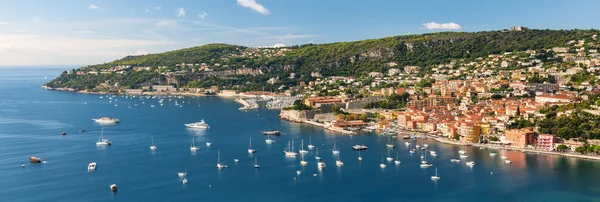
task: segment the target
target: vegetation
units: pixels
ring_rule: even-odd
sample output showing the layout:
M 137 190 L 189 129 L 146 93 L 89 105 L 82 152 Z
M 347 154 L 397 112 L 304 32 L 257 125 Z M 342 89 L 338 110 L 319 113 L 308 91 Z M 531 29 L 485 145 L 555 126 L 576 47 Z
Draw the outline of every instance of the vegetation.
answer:
M 282 110 L 312 110 L 312 107 L 306 105 L 301 101 L 303 100 L 297 100 L 295 101 L 294 102 L 294 103 L 292 107 L 285 108 Z
M 311 81 L 317 79 L 311 76 L 311 72 L 318 72 L 324 76 L 361 76 L 373 71 L 383 72 L 393 67 L 384 64 L 394 61 L 401 70 L 404 66 L 420 66 L 419 76 L 425 76 L 436 64 L 447 63 L 454 59 L 461 59 L 465 61 L 472 61 L 479 57 L 508 52 L 530 50 L 543 50 L 563 45 L 570 40 L 581 39 L 589 39 L 593 34 L 598 34 L 599 30 L 527 30 L 519 32 L 488 31 L 471 33 L 465 32 L 446 32 L 399 36 L 350 42 L 344 42 L 325 44 L 309 44 L 298 46 L 286 47 L 289 51 L 284 54 L 266 56 L 260 55 L 243 55 L 245 52 L 258 49 L 224 44 L 211 44 L 156 54 L 137 56 L 130 56 L 108 63 L 83 67 L 78 70 L 104 70 L 121 65 L 130 65 L 134 67 L 165 67 L 146 72 L 129 70 L 124 74 L 115 73 L 94 75 L 86 75 L 64 74 L 47 84 L 50 87 L 67 87 L 79 90 L 92 89 L 104 83 L 113 84 L 117 82 L 124 87 L 138 88 L 145 84 L 171 84 L 180 87 L 200 87 L 219 86 L 220 88 L 235 89 L 242 91 L 263 90 L 281 91 L 287 89 L 280 86 L 297 85 L 299 81 Z M 213 70 L 208 72 L 188 72 L 185 67 L 174 65 L 183 63 L 188 64 L 206 63 Z M 234 70 L 245 67 L 261 71 L 253 75 L 237 75 Z M 282 79 L 281 83 L 266 85 L 266 81 L 274 76 Z M 588 75 L 575 75 L 570 79 L 578 81 Z M 183 71 L 180 75 L 169 75 L 164 72 Z M 418 85 L 424 87 L 430 85 L 430 80 L 426 80 Z M 292 71 L 298 75 L 296 78 L 287 78 Z M 500 91 L 508 91 L 513 89 L 496 89 Z M 533 77 L 534 81 L 541 79 Z
M 393 109 L 397 109 L 403 107 L 405 107 L 409 97 L 409 93 L 405 92 L 404 92 L 400 94 L 393 94 L 389 96 L 387 96 L 385 100 L 383 100 L 366 104 L 363 108 L 368 109 L 374 108 Z

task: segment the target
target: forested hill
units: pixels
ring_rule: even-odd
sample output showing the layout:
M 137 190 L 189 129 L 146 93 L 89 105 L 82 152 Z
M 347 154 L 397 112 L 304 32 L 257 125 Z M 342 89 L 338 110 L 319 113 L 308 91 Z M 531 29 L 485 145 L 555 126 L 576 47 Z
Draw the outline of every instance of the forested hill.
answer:
M 397 68 L 401 69 L 405 66 L 419 66 L 423 68 L 442 63 L 447 63 L 454 59 L 472 60 L 476 58 L 506 52 L 529 50 L 543 51 L 550 48 L 564 46 L 569 41 L 579 39 L 587 39 L 600 32 L 596 30 L 525 30 L 523 31 L 490 31 L 469 33 L 465 32 L 447 32 L 399 36 L 350 42 L 342 42 L 326 44 L 310 44 L 280 48 L 253 48 L 223 44 L 212 44 L 162 53 L 139 56 L 130 56 L 108 63 L 83 67 L 78 71 L 101 71 L 124 65 L 131 66 L 128 71 L 135 72 L 133 67 L 150 67 L 157 74 L 147 73 L 131 73 L 146 75 L 134 80 L 121 80 L 116 76 L 101 75 L 103 79 L 91 79 L 92 75 L 64 75 L 49 83 L 49 87 L 69 87 L 77 89 L 90 89 L 109 79 L 113 82 L 121 82 L 128 87 L 136 88 L 142 83 L 169 83 L 181 86 L 236 85 L 257 82 L 264 82 L 270 77 L 287 78 L 292 71 L 298 78 L 286 80 L 284 83 L 291 85 L 301 80 L 312 80 L 311 73 L 317 72 L 324 76 L 341 75 L 363 75 L 371 71 L 383 72 L 390 68 Z M 165 76 L 165 71 L 187 72 L 175 81 L 163 78 L 157 79 L 160 75 Z M 86 80 L 87 84 L 82 84 L 80 80 Z M 246 69 L 241 75 L 239 69 Z M 246 78 L 250 75 L 256 78 Z

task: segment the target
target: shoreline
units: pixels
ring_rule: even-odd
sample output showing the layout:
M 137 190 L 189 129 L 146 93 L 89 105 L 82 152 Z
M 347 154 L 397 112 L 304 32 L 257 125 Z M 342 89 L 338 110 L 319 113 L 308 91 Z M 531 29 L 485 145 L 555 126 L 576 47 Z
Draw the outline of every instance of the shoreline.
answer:
M 307 124 L 325 129 L 326 130 L 327 130 L 344 134 L 349 135 L 353 135 L 357 134 L 356 132 L 332 127 L 328 127 L 325 123 L 320 123 L 306 119 L 296 119 L 279 114 L 278 117 L 286 121 L 297 123 L 302 123 Z
M 593 156 L 581 154 L 565 152 L 550 151 L 540 150 L 534 150 L 530 149 L 502 146 L 485 144 L 467 143 L 459 142 L 446 139 L 441 137 L 427 136 L 427 137 L 432 139 L 440 143 L 453 145 L 460 146 L 470 146 L 482 148 L 495 149 L 499 150 L 518 151 L 525 153 L 536 153 L 549 155 L 560 156 L 571 158 L 574 158 L 587 160 L 600 161 L 600 156 Z

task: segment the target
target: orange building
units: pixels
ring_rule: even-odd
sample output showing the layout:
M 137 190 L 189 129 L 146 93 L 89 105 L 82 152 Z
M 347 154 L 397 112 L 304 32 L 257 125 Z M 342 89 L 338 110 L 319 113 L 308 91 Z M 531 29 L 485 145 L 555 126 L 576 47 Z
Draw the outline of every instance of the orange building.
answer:
M 526 128 L 528 129 L 514 129 L 505 131 L 505 142 L 509 142 L 512 146 L 520 148 L 524 148 L 528 145 L 534 144 L 535 142 L 535 132 L 530 128 Z

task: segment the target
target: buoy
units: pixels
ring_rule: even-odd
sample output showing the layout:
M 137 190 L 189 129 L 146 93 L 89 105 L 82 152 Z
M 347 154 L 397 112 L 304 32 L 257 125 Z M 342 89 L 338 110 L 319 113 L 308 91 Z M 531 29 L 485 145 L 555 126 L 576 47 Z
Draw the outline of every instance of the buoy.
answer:
M 294 177 L 294 180 L 296 180 L 296 177 Z

